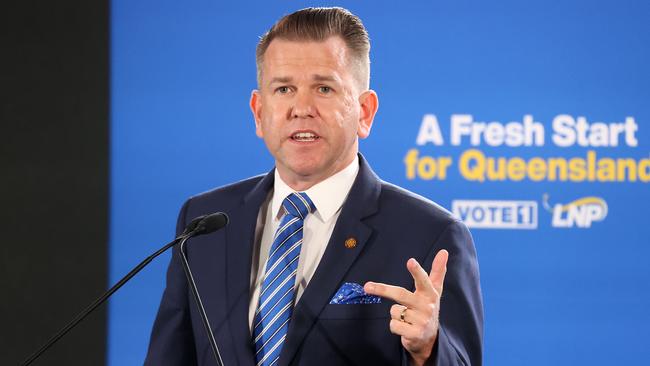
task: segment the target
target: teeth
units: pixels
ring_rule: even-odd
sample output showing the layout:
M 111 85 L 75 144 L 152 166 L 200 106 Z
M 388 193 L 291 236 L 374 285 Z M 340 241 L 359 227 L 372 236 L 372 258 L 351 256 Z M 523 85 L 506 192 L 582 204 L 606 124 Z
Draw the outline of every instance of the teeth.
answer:
M 305 141 L 310 141 L 314 140 L 318 138 L 315 134 L 307 132 L 300 132 L 302 133 L 297 133 L 292 136 L 292 137 L 294 140 Z

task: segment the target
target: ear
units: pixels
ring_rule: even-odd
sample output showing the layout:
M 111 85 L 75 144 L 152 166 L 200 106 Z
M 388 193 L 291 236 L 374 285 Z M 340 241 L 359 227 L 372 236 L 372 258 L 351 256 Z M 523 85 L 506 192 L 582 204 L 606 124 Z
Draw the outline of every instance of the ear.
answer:
M 360 95 L 359 100 L 361 111 L 359 119 L 359 127 L 357 132 L 358 138 L 364 139 L 369 136 L 375 115 L 378 109 L 378 97 L 375 91 L 371 90 L 367 90 Z
M 256 135 L 261 138 L 263 138 L 263 132 L 261 126 L 261 113 L 262 109 L 261 96 L 259 90 L 253 90 L 251 94 L 250 105 L 251 110 L 253 114 L 255 121 L 256 131 Z

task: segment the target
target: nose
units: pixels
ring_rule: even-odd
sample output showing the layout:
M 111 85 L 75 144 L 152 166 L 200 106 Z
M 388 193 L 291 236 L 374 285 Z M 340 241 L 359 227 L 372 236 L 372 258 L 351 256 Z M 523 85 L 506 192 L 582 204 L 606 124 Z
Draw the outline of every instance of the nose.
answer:
M 301 91 L 298 91 L 293 99 L 293 103 L 290 112 L 290 118 L 311 118 L 315 117 L 316 110 L 313 97 L 309 91 L 305 90 Z

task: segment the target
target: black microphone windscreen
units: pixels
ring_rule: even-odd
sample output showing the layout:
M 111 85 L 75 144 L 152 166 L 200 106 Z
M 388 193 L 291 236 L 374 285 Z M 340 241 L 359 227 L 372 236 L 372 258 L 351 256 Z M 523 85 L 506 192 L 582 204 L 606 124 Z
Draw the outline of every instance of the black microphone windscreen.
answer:
M 189 234 L 190 233 L 196 229 L 199 224 L 207 215 L 200 215 L 202 216 L 195 217 L 185 228 L 182 234 L 183 235 Z
M 213 213 L 206 216 L 198 223 L 195 230 L 194 235 L 201 235 L 211 233 L 222 228 L 227 225 L 229 220 L 227 214 L 220 212 L 216 212 L 218 213 Z

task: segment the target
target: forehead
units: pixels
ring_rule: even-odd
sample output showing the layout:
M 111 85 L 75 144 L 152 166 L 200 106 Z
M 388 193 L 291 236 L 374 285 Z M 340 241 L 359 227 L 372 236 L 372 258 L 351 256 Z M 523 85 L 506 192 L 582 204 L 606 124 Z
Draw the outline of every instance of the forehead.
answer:
M 349 52 L 345 43 L 340 37 L 331 37 L 322 42 L 308 41 L 292 41 L 281 39 L 274 39 L 268 47 L 264 55 L 263 64 L 263 78 L 279 76 L 276 74 L 303 72 L 316 72 L 320 73 L 327 72 L 339 74 L 341 76 L 348 74 L 348 60 Z

